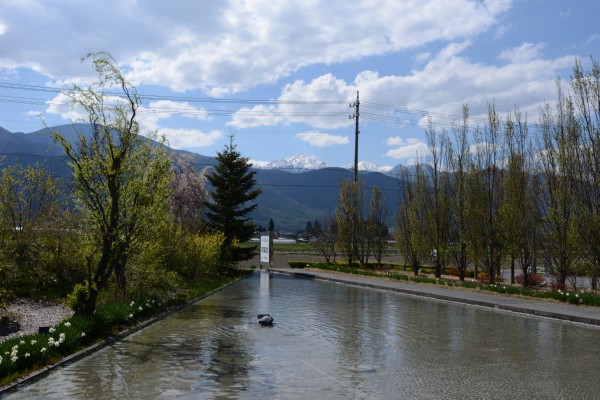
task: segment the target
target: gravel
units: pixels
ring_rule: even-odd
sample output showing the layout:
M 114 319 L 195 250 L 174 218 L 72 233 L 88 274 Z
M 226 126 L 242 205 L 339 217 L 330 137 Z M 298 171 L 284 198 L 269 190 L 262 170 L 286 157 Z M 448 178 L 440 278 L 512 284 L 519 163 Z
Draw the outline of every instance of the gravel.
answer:
M 73 315 L 73 311 L 65 305 L 50 302 L 43 300 L 18 299 L 8 304 L 6 308 L 9 314 L 15 316 L 15 320 L 8 323 L 0 323 L 0 342 L 23 335 L 28 335 L 37 333 L 40 326 L 54 326 Z

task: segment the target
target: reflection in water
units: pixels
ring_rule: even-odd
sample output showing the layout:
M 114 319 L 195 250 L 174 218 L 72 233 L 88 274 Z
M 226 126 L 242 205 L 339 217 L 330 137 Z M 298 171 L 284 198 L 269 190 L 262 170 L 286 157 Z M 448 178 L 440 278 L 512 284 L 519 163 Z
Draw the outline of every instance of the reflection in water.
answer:
M 11 395 L 9 399 L 35 398 L 52 399 L 112 399 L 231 398 L 430 399 L 466 398 L 481 399 L 526 398 L 531 399 L 597 398 L 600 369 L 600 336 L 597 330 L 553 321 L 524 317 L 466 306 L 414 298 L 392 293 L 259 272 L 85 359 L 78 361 Z M 256 318 L 257 313 L 269 313 L 275 317 L 274 327 L 260 327 Z

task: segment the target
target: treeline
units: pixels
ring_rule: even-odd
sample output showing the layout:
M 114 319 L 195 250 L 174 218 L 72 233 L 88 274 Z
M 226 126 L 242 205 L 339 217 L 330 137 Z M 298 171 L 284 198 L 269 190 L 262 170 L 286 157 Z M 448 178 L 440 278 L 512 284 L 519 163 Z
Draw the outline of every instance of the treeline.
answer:
M 492 103 L 488 106 L 487 121 L 483 126 L 471 124 L 468 105 L 463 106 L 463 118 L 455 122 L 450 130 L 439 130 L 430 119 L 426 132 L 429 155 L 415 166 L 414 172 L 404 169 L 398 178 L 401 188 L 402 197 L 396 216 L 396 235 L 400 250 L 416 272 L 423 261 L 434 263 L 437 277 L 441 274 L 442 265 L 453 265 L 458 268 L 462 280 L 468 267 L 480 267 L 492 284 L 497 279 L 502 265 L 510 265 L 513 284 L 515 277 L 515 268 L 520 271 L 526 287 L 532 270 L 542 263 L 561 286 L 572 278 L 583 275 L 591 277 L 594 290 L 600 271 L 600 106 L 600 67 L 593 58 L 590 70 L 586 71 L 578 59 L 575 64 L 567 91 L 562 81 L 557 81 L 557 99 L 555 104 L 546 103 L 540 110 L 538 124 L 530 125 L 518 108 L 501 115 Z
M 0 177 L 0 318 L 5 303 L 15 296 L 25 296 L 67 299 L 67 303 L 77 314 L 91 315 L 100 302 L 126 302 L 153 297 L 165 298 L 190 289 L 207 279 L 217 279 L 233 274 L 235 262 L 248 255 L 249 249 L 239 249 L 238 242 L 246 240 L 245 233 L 253 227 L 243 218 L 250 208 L 239 209 L 241 204 L 258 196 L 248 161 L 240 156 L 232 143 L 216 158 L 223 163 L 215 171 L 195 171 L 185 158 L 169 158 L 164 139 L 156 135 L 142 136 L 137 118 L 141 102 L 134 87 L 125 80 L 118 65 L 108 53 L 93 53 L 87 56 L 98 76 L 98 81 L 85 88 L 75 86 L 67 93 L 75 111 L 85 116 L 91 127 L 91 134 L 79 133 L 70 141 L 55 132 L 55 140 L 64 148 L 74 177 L 64 188 L 40 165 L 24 168 L 18 165 L 3 168 Z M 214 196 L 208 193 L 205 186 L 207 179 L 216 187 Z M 229 197 L 226 191 L 231 185 L 232 179 L 236 179 L 236 192 Z M 218 219 L 223 209 L 230 217 L 224 221 Z
M 590 70 L 585 71 L 580 60 L 576 60 L 569 84 L 556 80 L 557 98 L 554 104 L 546 103 L 539 111 L 539 121 L 532 125 L 518 108 L 502 114 L 490 103 L 485 124 L 473 123 L 468 105 L 463 106 L 462 118 L 454 121 L 450 129 L 438 129 L 430 118 L 425 132 L 428 150 L 415 165 L 402 169 L 398 176 L 400 199 L 395 215 L 394 234 L 399 251 L 416 275 L 423 265 L 433 265 L 436 277 L 440 277 L 444 266 L 456 267 L 460 279 L 464 280 L 467 270 L 473 268 L 477 277 L 492 284 L 500 278 L 502 268 L 510 266 L 512 284 L 517 279 L 527 287 L 538 266 L 543 266 L 561 289 L 568 283 L 576 289 L 576 277 L 591 277 L 592 287 L 596 291 L 600 264 L 600 66 L 592 57 Z M 354 262 L 365 266 L 371 256 L 379 262 L 388 233 L 384 223 L 387 210 L 376 187 L 369 202 L 361 182 L 341 182 L 337 213 L 323 220 L 315 237 L 317 249 L 331 264 L 341 253 L 351 266 Z

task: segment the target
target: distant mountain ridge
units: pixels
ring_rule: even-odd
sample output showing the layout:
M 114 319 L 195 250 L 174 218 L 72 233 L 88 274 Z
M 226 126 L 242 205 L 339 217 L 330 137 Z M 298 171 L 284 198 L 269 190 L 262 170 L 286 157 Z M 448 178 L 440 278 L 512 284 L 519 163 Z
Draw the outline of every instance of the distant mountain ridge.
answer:
M 270 162 L 262 166 L 258 166 L 257 168 L 268 169 L 283 169 L 298 172 L 303 172 L 309 170 L 313 170 L 326 168 L 330 167 L 327 164 L 317 159 L 315 156 L 304 153 L 300 153 L 297 155 Z
M 267 168 L 256 168 L 257 187 L 261 189 L 262 193 L 257 200 L 258 206 L 251 217 L 257 225 L 268 226 L 270 218 L 274 221 L 276 231 L 293 232 L 304 230 L 308 221 L 322 220 L 325 216 L 332 215 L 337 207 L 340 181 L 353 178 L 352 169 L 330 167 L 313 156 L 302 153 L 298 155 L 269 163 Z M 72 175 L 66 156 L 60 146 L 54 143 L 53 132 L 56 131 L 69 140 L 73 140 L 78 132 L 86 134 L 92 131 L 88 124 L 76 124 L 51 127 L 30 133 L 12 133 L 0 127 L 0 156 L 4 157 L 1 166 L 13 165 L 18 162 L 25 166 L 41 163 L 59 179 L 70 179 Z M 388 209 L 388 224 L 391 225 L 398 198 L 398 184 L 394 176 L 378 172 L 372 172 L 361 169 L 359 174 L 369 195 L 373 187 L 377 186 L 384 196 Z M 218 164 L 215 158 L 182 150 L 166 149 L 180 159 L 184 159 L 197 169 Z

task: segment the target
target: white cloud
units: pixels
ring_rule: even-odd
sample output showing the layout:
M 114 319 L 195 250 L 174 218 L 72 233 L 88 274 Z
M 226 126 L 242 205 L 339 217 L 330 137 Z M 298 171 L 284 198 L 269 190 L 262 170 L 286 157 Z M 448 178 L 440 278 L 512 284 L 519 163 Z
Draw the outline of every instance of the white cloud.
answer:
M 178 102 L 170 100 L 160 100 L 158 101 L 150 102 L 143 112 L 156 116 L 157 119 L 165 119 L 176 115 L 180 115 L 188 118 L 192 118 L 201 120 L 205 120 L 209 119 L 208 114 L 204 108 L 200 107 L 195 107 L 187 102 Z
M 200 88 L 213 95 L 237 92 L 262 83 L 272 83 L 307 65 L 339 63 L 360 58 L 397 52 L 430 43 L 473 37 L 489 30 L 497 24 L 497 19 L 511 7 L 511 0 L 470 1 L 420 0 L 365 2 L 350 7 L 343 0 L 319 2 L 301 0 L 281 2 L 262 0 L 227 2 L 186 2 L 174 7 L 162 1 L 134 1 L 110 0 L 88 3 L 70 2 L 62 3 L 32 0 L 25 2 L 13 2 L 3 5 L 4 31 L 4 46 L 0 59 L 0 68 L 31 68 L 55 79 L 89 75 L 90 71 L 76 61 L 90 50 L 109 50 L 129 72 L 128 76 L 135 83 L 163 85 L 179 91 Z
M 63 93 L 60 93 L 52 99 L 46 102 L 47 105 L 46 112 L 50 114 L 54 114 L 58 115 L 67 121 L 80 122 L 86 120 L 88 114 L 80 107 L 74 107 L 71 103 L 71 99 Z
M 356 89 L 360 91 L 361 98 L 390 99 L 402 99 L 395 105 L 404 109 L 428 111 L 440 128 L 449 128 L 451 121 L 447 118 L 441 118 L 442 114 L 447 115 L 461 115 L 462 105 L 466 103 L 470 106 L 471 117 L 485 117 L 488 103 L 494 102 L 499 112 L 507 112 L 517 105 L 530 122 L 537 122 L 537 116 L 541 102 L 555 97 L 555 79 L 564 70 L 572 68 L 574 56 L 566 56 L 555 59 L 517 57 L 514 62 L 499 66 L 474 62 L 460 54 L 468 48 L 467 42 L 449 44 L 421 68 L 412 70 L 409 75 L 397 75 L 379 76 L 372 74 L 360 74 L 356 81 Z M 427 118 L 414 113 L 398 112 L 384 115 L 403 120 L 412 121 L 419 118 L 422 127 Z M 528 54 L 532 57 L 535 53 L 535 44 Z M 378 114 L 384 114 L 380 109 Z
M 296 81 L 284 87 L 280 96 L 276 101 L 278 105 L 258 105 L 251 108 L 245 107 L 233 114 L 232 119 L 227 125 L 242 128 L 262 126 L 271 126 L 280 124 L 303 123 L 319 129 L 335 129 L 349 126 L 354 123 L 348 117 L 352 112 L 348 105 L 355 93 L 355 86 L 346 84 L 343 80 L 335 78 L 332 74 L 325 74 L 307 83 L 301 80 Z
M 339 135 L 333 135 L 325 133 L 319 132 L 304 132 L 297 134 L 297 137 L 313 146 L 318 147 L 330 147 L 336 145 L 343 145 L 349 143 L 348 137 Z
M 4 23 L 0 22 L 0 35 L 1 35 L 5 34 L 7 30 L 7 26 Z
M 149 107 L 139 107 L 138 112 L 138 118 L 141 133 L 144 134 L 156 131 L 167 138 L 171 147 L 178 149 L 207 147 L 212 145 L 223 137 L 222 133 L 218 130 L 213 130 L 206 132 L 197 129 L 169 128 L 163 127 L 159 121 L 177 116 L 204 120 L 209 117 L 204 109 L 195 107 L 185 102 L 175 102 L 168 99 L 149 103 Z M 73 107 L 69 97 L 61 93 L 47 103 L 46 113 L 58 115 L 66 121 L 75 122 L 87 121 L 88 114 L 81 107 Z M 107 102 L 123 100 L 119 97 L 106 97 Z M 37 112 L 33 111 L 28 114 L 33 115 Z
M 177 149 L 184 149 L 208 147 L 214 144 L 223 137 L 223 133 L 217 130 L 213 130 L 206 132 L 199 130 L 191 129 L 158 128 L 158 134 L 164 134 L 168 141 L 170 147 Z
M 396 159 L 413 160 L 419 159 L 428 155 L 429 155 L 427 144 L 420 139 L 412 138 L 405 139 L 397 136 L 388 138 L 386 142 L 389 145 L 394 147 L 386 152 L 386 156 L 391 157 Z
M 262 126 L 273 126 L 284 122 L 285 120 L 279 113 L 276 107 L 272 105 L 267 106 L 265 105 L 258 105 L 250 108 L 244 107 L 235 112 L 232 116 L 232 120 L 226 123 L 226 125 L 241 128 L 248 128 Z
M 535 44 L 526 42 L 523 42 L 521 46 L 515 48 L 507 49 L 501 52 L 499 56 L 500 59 L 508 61 L 512 63 L 522 63 L 537 59 L 540 57 L 541 51 L 545 46 L 544 44 L 540 43 Z

